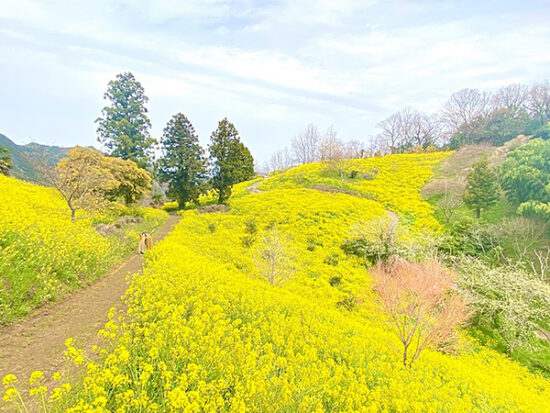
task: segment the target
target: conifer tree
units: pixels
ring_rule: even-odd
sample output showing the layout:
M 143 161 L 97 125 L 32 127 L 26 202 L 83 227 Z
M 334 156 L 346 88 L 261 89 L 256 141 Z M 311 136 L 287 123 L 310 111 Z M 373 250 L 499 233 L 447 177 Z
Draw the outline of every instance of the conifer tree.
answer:
M 204 151 L 200 145 L 194 127 L 184 114 L 178 113 L 167 123 L 161 141 L 161 145 L 164 155 L 158 162 L 158 174 L 161 181 L 168 182 L 168 195 L 177 200 L 180 209 L 185 207 L 186 202 L 197 202 L 205 183 L 207 171 Z
M 472 171 L 467 175 L 467 186 L 463 198 L 466 205 L 474 209 L 478 219 L 480 216 L 481 210 L 494 204 L 499 198 L 499 186 L 496 175 L 489 167 L 486 156 L 473 165 Z
M 104 97 L 110 101 L 110 106 L 105 106 L 102 111 L 102 116 L 95 120 L 99 125 L 97 130 L 98 136 L 98 141 L 106 146 L 109 155 L 131 160 L 137 163 L 139 167 L 145 168 L 151 165 L 150 159 L 152 155 L 152 147 L 155 141 L 150 135 L 151 123 L 147 115 L 147 109 L 145 105 L 148 101 L 141 83 L 137 81 L 132 73 L 128 72 L 117 75 L 115 80 L 110 81 Z
M 234 125 L 225 118 L 219 122 L 218 127 L 211 135 L 211 142 L 209 146 L 210 158 L 212 166 L 212 173 L 211 184 L 218 194 L 218 203 L 222 203 L 230 197 L 233 185 L 251 178 L 254 174 L 254 163 L 253 158 L 249 150 L 240 140 L 239 134 Z

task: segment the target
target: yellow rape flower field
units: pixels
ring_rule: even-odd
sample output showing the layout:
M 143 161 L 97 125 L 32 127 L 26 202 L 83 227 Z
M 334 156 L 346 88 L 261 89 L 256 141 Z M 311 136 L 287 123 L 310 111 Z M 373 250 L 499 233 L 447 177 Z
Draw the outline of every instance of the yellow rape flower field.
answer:
M 50 411 L 85 412 L 222 412 L 545 412 L 550 411 L 550 385 L 548 381 L 498 353 L 480 346 L 464 332 L 458 354 L 444 354 L 428 348 L 411 368 L 402 366 L 396 339 L 371 287 L 371 278 L 357 257 L 345 255 L 339 246 L 358 222 L 386 215 L 388 209 L 397 214 L 416 231 L 438 231 L 431 207 L 421 199 L 420 190 L 434 166 L 448 154 L 400 155 L 352 161 L 346 167 L 346 174 L 357 171 L 357 177 L 342 180 L 322 164 L 304 165 L 265 179 L 259 188 L 266 192 L 247 194 L 245 183 L 239 187 L 227 213 L 205 214 L 187 210 L 175 230 L 149 252 L 143 274 L 135 276 L 125 298 L 128 307 L 124 316 L 117 318 L 111 313 L 109 322 L 99 334 L 106 339 L 97 356 L 84 356 L 69 339 L 67 356 L 78 364 L 87 360 L 85 379 L 69 384 L 62 379 L 56 389 L 47 390 Z M 286 281 L 273 286 L 264 279 L 259 266 L 265 236 L 275 229 L 288 240 L 292 274 Z M 6 403 L 17 406 L 15 377 L 5 379 Z M 327 187 L 342 189 L 350 193 L 330 192 Z
M 92 221 L 109 223 L 121 215 L 136 214 L 143 218 L 142 228 L 153 228 L 166 220 L 167 216 L 166 212 L 145 208 L 132 210 L 121 205 L 101 215 L 85 217 L 82 213 L 75 223 L 71 223 L 69 209 L 63 199 L 54 189 L 42 187 L 0 175 L 0 324 L 6 324 L 27 314 L 34 308 L 48 302 L 58 300 L 66 294 L 96 279 L 107 272 L 109 268 L 135 248 L 139 227 L 127 228 L 121 236 L 102 237 L 92 226 Z

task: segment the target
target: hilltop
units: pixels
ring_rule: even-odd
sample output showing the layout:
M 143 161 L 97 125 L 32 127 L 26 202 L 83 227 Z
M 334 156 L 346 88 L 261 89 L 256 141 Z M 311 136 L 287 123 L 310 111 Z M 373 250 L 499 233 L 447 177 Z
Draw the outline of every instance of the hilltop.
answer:
M 44 183 L 41 177 L 41 175 L 34 162 L 39 158 L 43 158 L 44 162 L 49 165 L 56 165 L 58 161 L 66 156 L 70 148 L 44 145 L 36 143 L 31 143 L 24 145 L 19 145 L 15 143 L 5 135 L 0 134 L 0 145 L 8 148 L 11 152 L 11 157 L 13 164 L 11 175 L 19 179 L 35 183 Z

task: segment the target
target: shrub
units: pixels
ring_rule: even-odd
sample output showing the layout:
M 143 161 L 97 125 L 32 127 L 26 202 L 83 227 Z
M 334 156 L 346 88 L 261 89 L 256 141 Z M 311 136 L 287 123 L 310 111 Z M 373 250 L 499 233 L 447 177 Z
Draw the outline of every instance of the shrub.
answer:
M 162 207 L 163 206 L 163 202 L 164 196 L 162 193 L 156 193 L 151 196 L 151 205 L 156 208 Z
M 166 202 L 162 205 L 162 209 L 166 211 L 167 212 L 171 212 L 179 210 L 179 205 L 177 201 L 169 201 L 171 202 Z
M 256 222 L 253 218 L 245 221 L 245 232 L 249 234 L 253 235 L 257 233 L 257 226 Z
M 328 265 L 337 266 L 339 262 L 339 255 L 335 253 L 333 253 L 326 257 L 324 261 L 323 262 Z
M 358 223 L 353 230 L 353 237 L 344 241 L 341 247 L 346 253 L 356 255 L 363 258 L 370 264 L 374 264 L 380 261 L 388 263 L 399 255 L 398 234 L 398 219 L 392 215 Z
M 243 247 L 247 248 L 251 248 L 255 241 L 255 236 L 250 235 L 246 235 L 246 236 L 241 237 L 241 239 Z
M 477 322 L 482 325 L 487 325 L 498 332 L 505 342 L 509 353 L 521 346 L 528 346 L 540 328 L 550 323 L 550 315 L 547 310 L 550 306 L 550 285 L 532 275 L 526 271 L 512 267 L 503 267 L 491 268 L 478 259 L 463 256 L 454 259 L 454 265 L 458 276 L 456 280 L 458 285 L 463 293 L 468 299 L 472 310 L 476 313 Z
M 307 250 L 310 251 L 314 251 L 318 245 L 319 246 L 322 247 L 323 245 L 323 243 L 312 238 L 307 238 L 306 242 L 307 244 Z
M 341 300 L 336 303 L 337 306 L 348 311 L 352 311 L 355 309 L 357 302 L 355 298 L 351 296 L 350 296 Z

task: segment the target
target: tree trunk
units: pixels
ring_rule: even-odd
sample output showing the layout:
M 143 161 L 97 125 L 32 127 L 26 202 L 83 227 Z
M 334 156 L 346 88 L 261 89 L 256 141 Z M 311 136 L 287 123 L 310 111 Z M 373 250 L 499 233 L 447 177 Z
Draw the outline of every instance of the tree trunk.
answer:
M 75 211 L 76 213 L 75 209 L 71 208 L 71 220 L 74 224 L 75 220 Z
M 403 355 L 403 363 L 406 368 L 407 364 L 407 348 L 405 345 Z
M 480 208 L 476 208 L 476 218 L 479 219 L 480 217 Z

